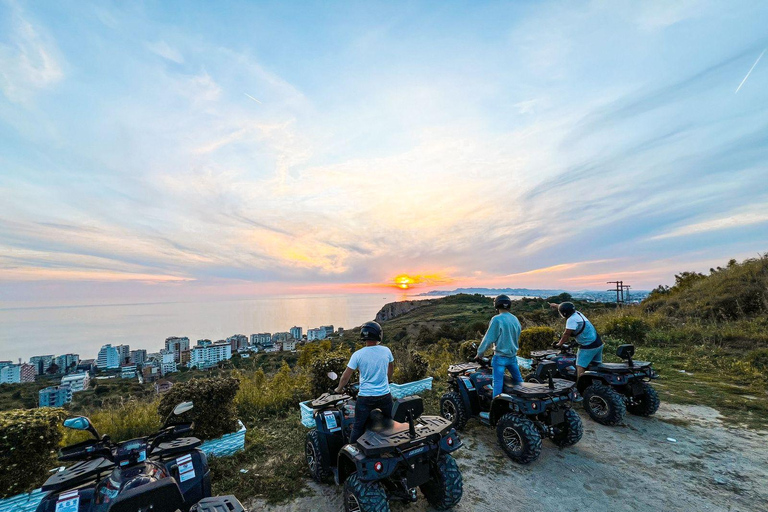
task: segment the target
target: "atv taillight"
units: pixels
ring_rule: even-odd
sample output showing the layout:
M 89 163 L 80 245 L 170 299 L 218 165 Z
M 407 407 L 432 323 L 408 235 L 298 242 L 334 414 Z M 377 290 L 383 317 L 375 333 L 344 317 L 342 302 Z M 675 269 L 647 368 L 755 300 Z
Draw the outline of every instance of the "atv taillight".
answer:
M 377 472 L 382 472 L 383 468 L 383 464 L 380 462 L 376 462 L 374 465 L 374 470 Z
M 537 405 L 536 403 L 532 403 L 532 407 L 533 409 L 537 409 Z
M 453 439 L 450 437 L 448 437 L 446 441 L 449 447 L 452 447 L 454 443 Z

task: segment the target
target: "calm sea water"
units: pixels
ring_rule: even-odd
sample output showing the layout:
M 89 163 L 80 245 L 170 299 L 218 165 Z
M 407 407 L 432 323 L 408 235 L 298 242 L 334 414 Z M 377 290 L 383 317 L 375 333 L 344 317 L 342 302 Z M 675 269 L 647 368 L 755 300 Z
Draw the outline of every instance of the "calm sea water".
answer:
M 100 347 L 106 343 L 130 345 L 132 349 L 141 348 L 154 352 L 164 347 L 165 338 L 171 336 L 188 336 L 193 344 L 198 339 L 221 339 L 236 334 L 287 331 L 294 325 L 303 327 L 305 334 L 307 329 L 330 324 L 350 328 L 372 319 L 384 304 L 395 301 L 429 298 L 390 294 L 356 294 L 352 295 L 315 295 L 275 296 L 244 300 L 199 302 L 84 306 L 7 309 L 0 310 L 0 360 L 28 359 L 32 355 L 79 353 L 81 358 L 95 358 Z

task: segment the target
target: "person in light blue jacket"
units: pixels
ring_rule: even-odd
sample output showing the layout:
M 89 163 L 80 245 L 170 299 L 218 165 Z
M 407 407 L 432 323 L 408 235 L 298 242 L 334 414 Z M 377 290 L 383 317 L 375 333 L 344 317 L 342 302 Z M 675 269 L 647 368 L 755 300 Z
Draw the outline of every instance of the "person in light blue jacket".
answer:
M 521 325 L 518 319 L 510 311 L 512 303 L 511 299 L 506 295 L 499 295 L 493 302 L 498 314 L 492 318 L 487 331 L 478 349 L 476 358 L 480 358 L 490 346 L 494 344 L 494 355 L 492 359 L 493 379 L 493 397 L 500 395 L 503 389 L 505 371 L 509 370 L 514 384 L 519 384 L 523 382 L 517 361 L 517 355 L 521 330 Z

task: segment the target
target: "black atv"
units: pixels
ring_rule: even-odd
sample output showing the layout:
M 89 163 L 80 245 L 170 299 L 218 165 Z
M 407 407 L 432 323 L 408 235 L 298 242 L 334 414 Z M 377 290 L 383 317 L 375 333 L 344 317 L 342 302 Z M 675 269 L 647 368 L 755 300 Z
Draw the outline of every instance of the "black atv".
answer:
M 583 429 L 579 415 L 572 409 L 572 403 L 579 398 L 573 382 L 560 379 L 549 379 L 544 383 L 522 383 L 514 386 L 510 377 L 505 375 L 503 393 L 493 398 L 492 373 L 489 358 L 479 358 L 474 361 L 450 366 L 448 370 L 450 391 L 442 396 L 440 402 L 441 415 L 452 423 L 460 431 L 471 417 L 477 417 L 482 424 L 496 427 L 498 441 L 505 453 L 516 462 L 524 464 L 534 461 L 540 455 L 543 436 L 550 438 L 557 446 L 564 447 L 576 444 L 582 437 Z
M 348 385 L 343 394 L 327 393 L 310 402 L 316 426 L 306 435 L 305 454 L 310 473 L 317 482 L 326 482 L 332 478 L 338 486 L 343 484 L 344 511 L 379 512 L 389 511 L 389 501 L 416 502 L 418 486 L 432 507 L 442 510 L 456 505 L 462 497 L 462 475 L 451 453 L 461 446 L 460 438 L 449 422 L 440 416 L 423 416 L 423 400 L 417 396 L 411 396 L 393 401 L 392 419 L 384 418 L 382 412 L 374 409 L 367 424 L 365 433 L 354 443 L 348 443 L 354 419 L 356 385 Z
M 77 463 L 50 477 L 41 488 L 46 494 L 35 512 L 130 512 L 145 511 L 162 512 L 215 510 L 213 506 L 226 501 L 233 504 L 233 512 L 240 505 L 233 497 L 211 498 L 210 472 L 205 454 L 199 448 L 201 441 L 191 436 L 193 427 L 192 423 L 170 424 L 172 418 L 192 409 L 192 402 L 185 402 L 176 406 L 161 430 L 151 436 L 115 443 L 107 435 L 100 436 L 87 417 L 68 418 L 64 422 L 64 427 L 91 432 L 94 438 L 61 449 L 58 457 L 60 461 Z
M 592 419 L 604 425 L 615 425 L 622 422 L 626 412 L 642 416 L 650 416 L 656 412 L 660 404 L 659 396 L 649 382 L 658 377 L 650 362 L 633 361 L 634 345 L 620 345 L 615 353 L 626 362 L 620 363 L 591 363 L 577 383 L 577 388 L 584 398 L 584 407 Z M 575 365 L 577 356 L 573 353 L 571 344 L 564 344 L 560 350 L 550 350 L 532 351 L 532 373 L 525 379 L 530 382 L 543 382 L 551 376 L 576 381 L 577 375 Z

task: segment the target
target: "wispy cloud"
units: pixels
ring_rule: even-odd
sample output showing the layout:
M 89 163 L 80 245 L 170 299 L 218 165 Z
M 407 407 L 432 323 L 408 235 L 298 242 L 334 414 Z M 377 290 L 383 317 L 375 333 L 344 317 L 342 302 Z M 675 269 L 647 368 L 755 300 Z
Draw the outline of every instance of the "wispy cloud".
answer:
M 760 54 L 747 73 L 735 91 L 737 94 L 747 80 L 754 69 L 757 65 L 760 60 L 763 56 L 765 54 L 766 50 L 764 49 Z

